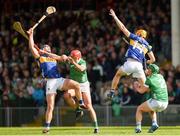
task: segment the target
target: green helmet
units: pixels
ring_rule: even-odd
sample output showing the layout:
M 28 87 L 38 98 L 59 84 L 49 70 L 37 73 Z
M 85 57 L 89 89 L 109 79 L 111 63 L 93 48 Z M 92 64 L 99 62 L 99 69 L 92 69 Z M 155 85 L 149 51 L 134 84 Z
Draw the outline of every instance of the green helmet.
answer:
M 158 73 L 159 71 L 159 67 L 155 64 L 151 64 L 147 67 L 150 69 L 151 69 L 152 73 Z

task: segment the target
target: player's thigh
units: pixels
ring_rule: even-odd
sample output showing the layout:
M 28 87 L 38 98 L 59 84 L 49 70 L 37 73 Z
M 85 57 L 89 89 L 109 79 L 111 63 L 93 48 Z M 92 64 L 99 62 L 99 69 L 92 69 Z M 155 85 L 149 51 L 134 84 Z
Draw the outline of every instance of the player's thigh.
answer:
M 66 99 L 66 100 L 71 98 L 74 97 L 75 97 L 75 90 L 73 89 L 69 89 L 71 90 L 65 91 L 63 95 L 64 99 Z
M 149 112 L 153 111 L 149 106 L 147 102 L 148 101 L 145 102 L 140 105 L 139 105 L 137 110 L 139 110 L 143 112 Z
M 146 78 L 144 70 L 142 64 L 139 62 L 133 62 L 132 76 L 134 77 L 142 80 L 142 82 L 145 82 Z
M 132 61 L 134 62 L 128 61 L 127 61 L 118 69 L 122 71 L 120 72 L 124 75 L 127 74 L 125 75 L 130 75 L 130 74 L 135 72 L 135 63 L 137 62 Z
M 73 98 L 75 95 L 75 90 L 74 89 L 70 89 L 66 92 L 69 93 Z
M 124 71 L 122 68 L 122 65 L 119 69 L 118 67 L 118 71 L 117 69 L 115 76 L 123 76 L 128 74 L 125 72 Z
M 65 79 L 62 87 L 62 90 L 67 91 L 71 89 L 76 89 L 80 88 L 80 87 L 79 83 L 73 80 L 69 79 Z
M 84 101 L 84 102 L 86 105 L 89 104 L 91 105 L 91 100 L 90 89 L 90 85 L 88 81 L 84 83 L 80 83 L 80 88 L 82 93 L 82 97 Z
M 92 105 L 92 104 L 90 92 L 82 92 L 83 102 L 84 100 L 85 105 L 93 106 Z
M 56 93 L 51 93 L 53 94 L 47 94 L 46 97 L 47 105 L 50 106 L 54 106 L 55 101 Z

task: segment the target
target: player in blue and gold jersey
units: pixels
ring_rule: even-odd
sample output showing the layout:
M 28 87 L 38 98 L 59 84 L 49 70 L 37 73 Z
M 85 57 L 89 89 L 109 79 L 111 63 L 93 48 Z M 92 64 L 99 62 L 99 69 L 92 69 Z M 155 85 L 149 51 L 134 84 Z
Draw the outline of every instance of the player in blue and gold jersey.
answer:
M 85 108 L 84 102 L 83 101 L 79 83 L 75 81 L 70 79 L 66 79 L 62 77 L 60 73 L 58 71 L 57 61 L 63 62 L 67 60 L 69 58 L 65 55 L 59 56 L 53 56 L 57 59 L 54 59 L 50 57 L 47 55 L 41 55 L 40 52 L 41 51 L 51 52 L 51 49 L 49 45 L 45 45 L 43 49 L 41 50 L 36 47 L 34 43 L 33 34 L 33 30 L 31 27 L 28 32 L 29 36 L 29 47 L 33 55 L 39 63 L 43 78 L 47 79 L 46 80 L 46 92 L 47 108 L 45 118 L 46 121 L 45 128 L 43 131 L 43 133 L 48 133 L 50 128 L 50 123 L 52 119 L 52 115 L 54 107 L 54 103 L 57 89 L 59 89 L 65 91 L 69 90 L 70 89 L 74 89 L 75 91 L 76 96 L 79 101 L 79 105 L 81 108 Z
M 110 94 L 109 92 L 108 97 L 112 98 L 114 96 L 114 92 L 117 88 L 117 86 L 121 77 L 121 76 L 126 75 L 132 74 L 133 77 L 138 78 L 140 83 L 143 84 L 144 84 L 146 79 L 145 74 L 143 68 L 143 64 L 150 64 L 154 62 L 155 60 L 154 54 L 153 53 L 149 44 L 145 39 L 147 35 L 147 32 L 144 30 L 143 29 L 137 30 L 135 34 L 129 32 L 129 31 L 124 25 L 117 17 L 114 11 L 111 8 L 110 13 L 110 14 L 114 19 L 119 28 L 130 40 L 129 47 L 126 53 L 126 62 L 119 68 L 114 77 L 112 82 Z M 148 56 L 150 59 L 146 61 L 145 56 L 145 54 L 148 54 Z

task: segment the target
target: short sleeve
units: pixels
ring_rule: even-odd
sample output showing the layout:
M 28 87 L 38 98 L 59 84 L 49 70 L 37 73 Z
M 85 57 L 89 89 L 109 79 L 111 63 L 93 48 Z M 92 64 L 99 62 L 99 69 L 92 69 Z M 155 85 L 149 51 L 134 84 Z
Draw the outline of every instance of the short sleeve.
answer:
M 151 85 L 151 81 L 148 77 L 145 82 L 145 85 L 149 87 Z
M 132 33 L 131 32 L 129 38 L 133 40 L 137 40 L 138 38 L 138 36 Z
M 152 50 L 152 46 L 150 45 L 147 46 L 148 52 L 151 52 Z
M 83 61 L 79 64 L 85 67 L 86 69 L 86 61 Z

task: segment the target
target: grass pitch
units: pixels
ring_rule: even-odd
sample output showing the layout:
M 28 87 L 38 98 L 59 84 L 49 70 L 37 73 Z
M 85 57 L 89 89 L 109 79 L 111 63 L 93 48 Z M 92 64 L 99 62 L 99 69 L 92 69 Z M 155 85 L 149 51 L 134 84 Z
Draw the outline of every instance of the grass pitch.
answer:
M 93 134 L 93 128 L 89 127 L 52 127 L 50 133 L 48 134 L 42 134 L 42 128 L 40 127 L 16 127 L 6 128 L 1 127 L 0 130 L 0 135 L 12 136 L 13 135 L 19 136 L 23 135 L 30 136 L 50 135 L 67 136 L 96 136 L 94 135 L 101 136 L 139 136 L 137 135 L 144 136 L 180 136 L 180 126 L 170 126 L 168 127 L 161 127 L 155 132 L 153 134 L 147 133 L 149 127 L 143 127 L 142 129 L 142 133 L 138 134 L 135 134 L 134 131 L 134 127 L 100 127 L 100 130 L 98 134 Z

